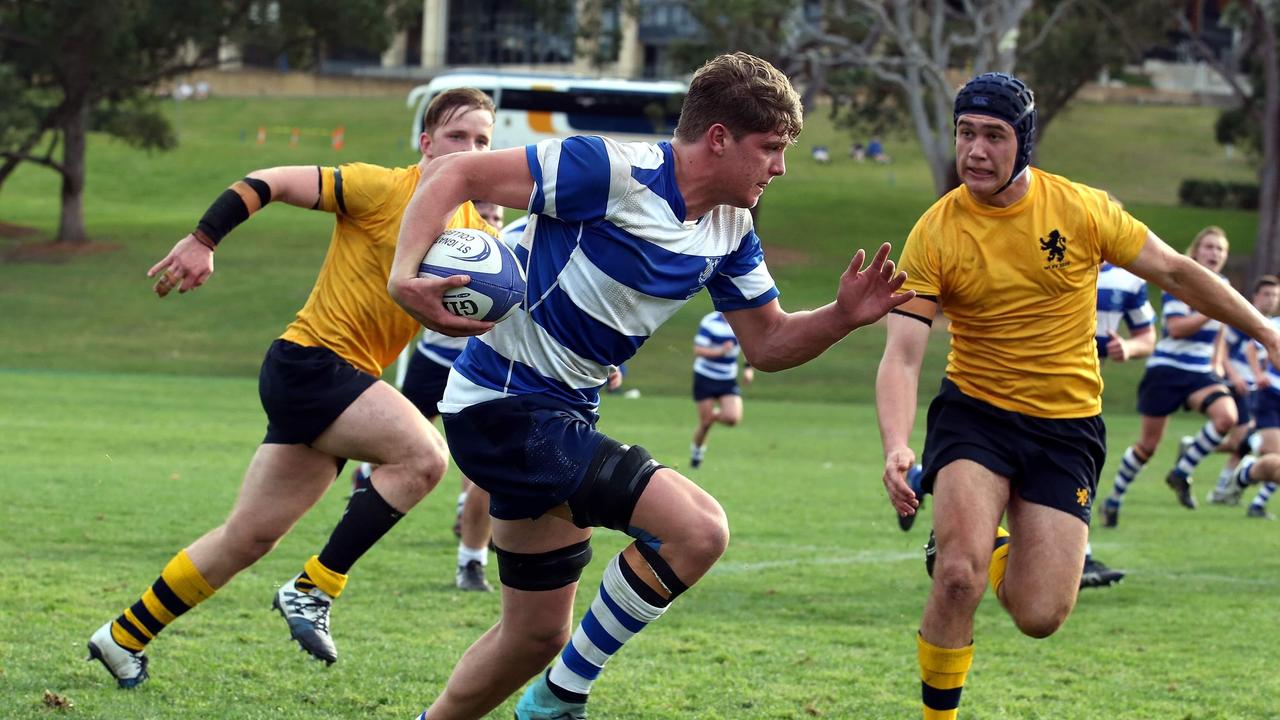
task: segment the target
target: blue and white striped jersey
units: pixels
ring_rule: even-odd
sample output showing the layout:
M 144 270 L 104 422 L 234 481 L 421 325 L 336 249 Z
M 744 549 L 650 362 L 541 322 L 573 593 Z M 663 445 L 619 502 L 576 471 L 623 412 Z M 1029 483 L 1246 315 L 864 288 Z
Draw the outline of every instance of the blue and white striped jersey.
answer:
M 1280 359 L 1267 357 L 1265 362 L 1261 362 L 1270 383 L 1270 391 L 1280 393 L 1280 370 L 1275 366 Z M 1280 331 L 1280 316 L 1270 318 L 1271 325 Z M 1260 359 L 1265 350 L 1260 347 Z
M 632 357 L 651 334 L 703 287 L 707 288 L 718 311 L 760 307 L 778 296 L 747 210 L 720 205 L 700 218 L 687 219 L 684 201 L 676 183 L 673 149 L 669 143 L 624 143 L 593 136 L 546 140 L 525 148 L 534 188 L 528 212 L 539 215 L 533 232 L 525 232 L 520 244 L 527 252 L 528 295 L 522 307 L 511 317 L 470 342 L 456 362 L 440 410 L 453 413 L 473 404 L 512 395 L 544 393 L 576 406 L 592 409 L 598 404 L 598 391 L 613 367 Z
M 1117 332 L 1122 321 L 1131 333 L 1150 326 L 1154 320 L 1154 311 L 1148 298 L 1146 281 L 1124 269 L 1107 262 L 1101 266 L 1097 286 L 1097 323 L 1095 332 L 1099 357 L 1105 357 L 1110 332 Z
M 451 367 L 467 344 L 469 337 L 454 337 L 442 334 L 429 329 L 424 329 L 416 346 L 416 350 L 429 360 L 445 367 Z M 518 245 L 526 226 L 530 221 L 530 216 L 525 216 L 504 226 L 499 235 L 500 240 L 516 251 L 517 257 L 523 265 L 527 260 L 527 253 Z
M 738 372 L 738 358 L 740 350 L 736 336 L 731 327 L 721 312 L 713 312 L 703 316 L 694 340 L 697 347 L 720 349 L 727 341 L 733 344 L 732 349 L 724 356 L 712 357 L 696 356 L 693 365 L 693 372 L 713 380 L 734 380 Z
M 1249 364 L 1245 351 L 1246 346 L 1252 344 L 1255 349 L 1260 366 L 1265 368 L 1267 355 L 1265 347 L 1247 335 L 1233 327 L 1227 326 L 1224 332 L 1227 360 L 1235 371 L 1247 382 L 1250 389 L 1254 389 L 1255 377 Z
M 1168 335 L 1168 319 L 1174 317 L 1184 317 L 1195 312 L 1187 304 L 1168 293 L 1162 292 L 1161 335 L 1148 362 L 1147 367 L 1167 366 L 1198 373 L 1212 372 L 1212 357 L 1215 341 L 1222 325 L 1219 321 L 1210 319 L 1195 333 L 1190 337 L 1174 339 Z M 1227 279 L 1219 277 L 1225 285 Z

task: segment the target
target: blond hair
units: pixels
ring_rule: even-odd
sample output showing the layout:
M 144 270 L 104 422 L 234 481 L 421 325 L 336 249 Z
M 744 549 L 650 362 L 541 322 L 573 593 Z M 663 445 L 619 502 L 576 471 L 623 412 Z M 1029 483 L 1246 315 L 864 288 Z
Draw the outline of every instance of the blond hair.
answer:
M 799 96 L 786 76 L 765 60 L 743 52 L 719 55 L 707 62 L 695 73 L 684 101 L 675 134 L 679 141 L 694 142 L 714 124 L 723 124 L 735 139 L 751 133 L 778 133 L 793 141 L 803 129 L 803 114 Z
M 1229 252 L 1229 242 L 1225 230 L 1218 226 L 1214 225 L 1209 225 L 1198 232 L 1191 243 L 1186 250 L 1185 254 L 1190 257 L 1194 258 L 1198 250 L 1200 245 L 1205 238 L 1216 235 L 1222 238 L 1224 245 L 1224 249 Z

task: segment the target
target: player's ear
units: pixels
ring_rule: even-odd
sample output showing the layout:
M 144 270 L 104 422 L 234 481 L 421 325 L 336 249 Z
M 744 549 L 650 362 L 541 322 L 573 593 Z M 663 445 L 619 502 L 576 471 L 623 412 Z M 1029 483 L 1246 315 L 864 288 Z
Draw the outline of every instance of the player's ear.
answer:
M 714 123 L 707 129 L 705 137 L 709 148 L 716 156 L 723 155 L 726 149 L 730 138 L 730 134 L 728 130 L 723 124 L 718 123 Z
M 420 151 L 424 156 L 429 154 L 430 147 L 432 142 L 430 134 L 426 132 L 420 133 L 419 142 L 419 147 Z

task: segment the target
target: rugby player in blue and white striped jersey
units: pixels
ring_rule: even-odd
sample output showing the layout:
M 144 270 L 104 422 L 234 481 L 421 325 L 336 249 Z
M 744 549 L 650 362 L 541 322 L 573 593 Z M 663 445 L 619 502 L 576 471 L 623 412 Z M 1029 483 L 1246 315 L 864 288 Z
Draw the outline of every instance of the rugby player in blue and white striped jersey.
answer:
M 553 667 L 530 685 L 515 708 L 519 720 L 586 717 L 587 694 L 606 661 L 711 568 L 728 544 L 727 518 L 715 499 L 681 474 L 656 462 L 644 449 L 611 440 L 596 429 L 598 391 L 612 369 L 632 356 L 658 327 L 704 287 L 735 332 L 753 366 L 769 372 L 806 363 L 856 328 L 873 322 L 910 298 L 883 244 L 864 271 L 865 252 L 856 252 L 832 303 L 811 312 L 783 312 L 749 213 L 771 180 L 785 173 L 784 153 L 803 127 L 800 99 L 785 76 L 760 58 L 736 52 L 713 59 L 694 75 L 671 143 L 619 143 L 599 137 L 575 137 L 492 153 L 481 163 L 435 163 L 405 216 L 388 290 L 393 298 L 426 325 L 445 333 L 475 335 L 455 364 L 440 410 L 458 469 L 489 490 L 503 603 L 502 619 L 467 651 L 424 718 L 476 718 L 491 710 L 554 659 Z M 528 294 L 520 312 L 496 325 L 450 316 L 439 301 L 442 292 L 467 278 L 416 279 L 418 265 L 452 208 L 471 197 L 538 214 L 536 229 L 521 239 L 527 258 Z M 574 596 L 594 526 L 627 532 L 635 541 L 609 560 L 598 593 L 580 626 L 570 637 Z
M 722 313 L 717 311 L 705 315 L 700 322 L 694 341 L 693 386 L 693 398 L 697 407 L 699 420 L 691 446 L 691 466 L 695 468 L 700 466 L 705 456 L 707 435 L 715 422 L 735 427 L 742 418 L 743 407 L 737 380 L 740 349 L 737 337 Z M 743 384 L 751 384 L 754 370 L 748 363 L 742 371 Z
M 1166 477 L 1166 482 L 1175 492 L 1184 508 L 1195 509 L 1197 504 L 1191 490 L 1191 475 L 1201 460 L 1218 446 L 1237 420 L 1237 408 L 1225 383 L 1213 366 L 1216 345 L 1220 341 L 1221 323 L 1191 309 L 1186 303 L 1166 292 L 1162 296 L 1162 325 L 1161 334 L 1138 389 L 1138 408 L 1142 417 L 1139 441 L 1125 450 L 1113 484 L 1113 491 L 1103 505 L 1104 526 L 1117 526 L 1120 507 L 1129 486 L 1157 449 L 1170 415 L 1182 408 L 1200 411 L 1209 418 L 1191 443 L 1184 445 L 1175 466 Z M 1222 228 L 1210 226 L 1198 233 L 1186 254 L 1211 271 L 1219 273 L 1226 262 L 1229 244 Z

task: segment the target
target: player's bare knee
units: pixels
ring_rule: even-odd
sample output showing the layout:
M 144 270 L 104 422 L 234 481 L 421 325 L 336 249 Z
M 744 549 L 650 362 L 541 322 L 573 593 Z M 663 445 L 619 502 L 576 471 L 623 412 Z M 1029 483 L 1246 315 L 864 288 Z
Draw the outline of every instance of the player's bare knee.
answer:
M 976 607 L 986 589 L 987 575 L 975 563 L 966 558 L 958 558 L 948 559 L 939 554 L 932 578 L 934 586 L 948 599 L 949 603 L 960 607 L 971 606 Z
M 719 422 L 729 427 L 733 427 L 739 424 L 741 417 L 739 414 L 726 414 L 719 417 Z
M 407 490 L 414 492 L 419 498 L 424 497 L 436 487 L 447 469 L 448 463 L 447 456 L 432 445 L 425 445 L 412 455 L 403 463 L 405 470 L 404 476 Z
M 1041 639 L 1051 636 L 1064 624 L 1071 611 L 1071 604 L 1052 604 L 1040 607 L 1035 607 L 1027 611 L 1014 614 L 1013 619 L 1020 632 L 1032 638 Z

